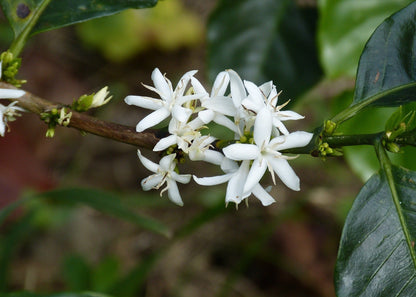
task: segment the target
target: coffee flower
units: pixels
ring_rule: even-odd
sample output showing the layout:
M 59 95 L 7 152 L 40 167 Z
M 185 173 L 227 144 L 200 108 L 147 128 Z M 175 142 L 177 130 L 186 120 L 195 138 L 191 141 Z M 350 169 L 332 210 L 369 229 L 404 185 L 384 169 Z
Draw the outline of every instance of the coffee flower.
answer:
M 198 98 L 199 94 L 185 94 L 186 88 L 191 78 L 197 71 L 190 71 L 184 74 L 174 91 L 170 80 L 163 75 L 157 67 L 152 74 L 152 79 L 155 87 L 144 85 L 148 89 L 153 91 L 158 94 L 161 99 L 141 96 L 130 95 L 125 98 L 125 102 L 130 105 L 134 105 L 142 108 L 154 110 L 154 111 L 141 120 L 136 127 L 136 132 L 141 132 L 158 124 L 172 115 L 172 117 L 181 122 L 186 122 L 189 117 L 192 113 L 191 109 L 181 106 L 185 103 L 191 100 Z
M 164 157 L 160 160 L 159 164 L 157 164 L 148 159 L 141 154 L 140 150 L 138 150 L 138 156 L 140 160 L 144 167 L 153 172 L 154 174 L 142 180 L 141 183 L 143 190 L 147 191 L 151 189 L 159 189 L 166 184 L 165 188 L 161 189 L 160 196 L 166 191 L 168 192 L 168 196 L 170 200 L 178 205 L 182 206 L 183 202 L 178 189 L 177 182 L 185 184 L 189 182 L 191 178 L 191 174 L 179 174 L 174 171 L 176 167 L 176 159 L 175 161 L 176 154 L 171 154 Z
M 0 104 L 0 134 L 3 138 L 4 136 L 6 131 L 7 123 L 13 121 L 14 121 L 17 116 L 20 116 L 19 111 L 23 111 L 25 110 L 17 106 L 16 107 L 17 101 L 11 103 L 7 106 Z M 15 95 L 18 95 L 22 93 L 20 93 L 15 93 Z M 18 92 L 23 92 L 24 95 L 24 91 L 20 91 Z M 18 90 L 14 90 L 12 91 L 16 91 Z M 9 93 L 8 98 L 10 95 Z
M 254 144 L 244 143 L 238 143 L 227 146 L 223 150 L 226 157 L 233 160 L 242 161 L 253 161 L 246 180 L 243 186 L 243 192 L 248 192 L 252 190 L 255 185 L 259 182 L 267 169 L 270 171 L 270 172 L 275 183 L 274 173 L 276 173 L 283 183 L 291 189 L 296 191 L 300 191 L 299 181 L 298 177 L 290 166 L 287 160 L 291 158 L 283 155 L 279 150 L 291 148 L 302 147 L 308 144 L 312 138 L 313 134 L 305 132 L 297 132 L 271 139 L 272 123 L 272 116 L 267 110 L 262 109 L 257 116 L 255 123 L 253 136 L 254 140 Z

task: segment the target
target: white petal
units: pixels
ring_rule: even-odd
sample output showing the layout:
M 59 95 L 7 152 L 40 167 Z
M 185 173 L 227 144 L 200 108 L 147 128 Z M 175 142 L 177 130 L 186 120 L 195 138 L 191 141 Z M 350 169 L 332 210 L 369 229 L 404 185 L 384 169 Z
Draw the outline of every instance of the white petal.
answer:
M 275 199 L 259 184 L 257 184 L 252 190 L 252 194 L 258 198 L 261 202 L 263 206 L 267 206 L 275 202 Z
M 242 81 L 238 74 L 233 70 L 229 69 L 227 71 L 229 75 L 230 79 L 230 83 L 231 95 L 234 105 L 234 106 L 238 108 L 240 106 L 241 102 L 246 96 L 246 92 Z
M 273 117 L 273 126 L 279 129 L 280 132 L 286 135 L 290 134 L 289 133 L 289 132 L 282 122 L 280 121 L 278 117 Z
M 202 106 L 206 108 L 225 115 L 230 116 L 234 116 L 237 112 L 233 102 L 227 97 L 217 97 L 204 101 L 204 102 Z
M 197 70 L 192 70 L 187 72 L 182 76 L 177 85 L 174 92 L 177 97 L 179 97 L 183 95 L 185 91 L 187 85 L 192 76 L 196 74 L 197 72 Z
M 5 89 L 0 89 L 0 98 L 18 98 L 24 95 L 25 93 L 26 92 L 21 90 Z
M 269 81 L 265 83 L 260 86 L 259 87 L 259 88 L 263 94 L 263 95 L 267 97 L 272 94 L 271 93 L 273 89 L 273 82 L 271 81 Z
M 302 119 L 305 117 L 293 111 L 288 110 L 286 111 L 279 111 L 278 114 L 281 121 L 292 120 L 297 120 Z
M 162 101 L 160 99 L 156 99 L 148 97 L 129 95 L 124 99 L 125 103 L 129 105 L 133 105 L 147 109 L 156 110 L 162 107 L 163 105 Z
M 171 201 L 180 206 L 183 206 L 183 202 L 179 192 L 179 190 L 175 181 L 170 179 L 167 179 L 168 187 L 168 196 Z
M 272 167 L 275 172 L 286 186 L 293 190 L 298 191 L 300 190 L 300 182 L 299 178 L 290 166 L 287 160 L 280 158 L 268 157 L 267 159 L 269 163 Z
M 153 149 L 153 151 L 162 151 L 173 145 L 177 143 L 177 136 L 175 135 L 170 135 L 161 139 L 160 139 Z
M 217 114 L 214 119 L 214 122 L 227 128 L 236 133 L 240 132 L 239 131 L 238 127 L 235 124 L 235 123 L 225 116 L 223 115 Z
M 191 121 L 186 124 L 192 129 L 195 130 L 201 127 L 205 124 L 199 117 L 196 117 Z
M 228 73 L 225 71 L 221 71 L 217 76 L 214 82 L 213 87 L 211 93 L 211 97 L 222 96 L 224 95 L 228 86 L 230 79 Z
M 255 122 L 253 135 L 255 143 L 259 146 L 267 145 L 269 143 L 272 130 L 272 116 L 270 112 L 267 108 L 264 108 L 257 114 Z
M 286 135 L 277 137 L 273 139 L 270 143 L 270 145 L 273 145 L 273 148 L 278 151 L 291 148 L 303 147 L 307 145 L 311 140 L 314 134 L 302 131 L 297 131 Z M 276 143 L 276 145 L 272 144 Z
M 263 176 L 267 168 L 267 164 L 266 160 L 259 161 L 259 159 L 255 159 L 253 163 L 248 174 L 247 178 L 243 191 L 246 192 L 250 192 L 256 184 L 258 184 L 261 179 Z
M 171 174 L 172 178 L 177 182 L 184 184 L 186 184 L 190 182 L 192 175 L 190 174 L 177 174 L 177 173 L 173 171 Z
M 191 83 L 195 93 L 200 94 L 204 94 L 208 95 L 208 94 L 205 89 L 199 81 L 195 77 L 191 77 Z
M 228 173 L 232 173 L 238 170 L 239 168 L 238 163 L 230 159 L 226 158 L 224 158 L 221 164 L 221 168 L 224 172 Z
M 209 123 L 213 120 L 215 116 L 215 112 L 211 110 L 207 109 L 207 110 L 200 111 L 198 114 L 198 117 L 205 123 L 203 124 L 207 124 Z
M 148 115 L 144 118 L 137 124 L 136 129 L 137 132 L 141 132 L 145 130 L 158 124 L 168 117 L 169 117 L 170 113 L 166 108 L 161 108 L 157 110 L 156 110 Z
M 186 123 L 192 113 L 192 110 L 181 106 L 175 105 L 172 110 L 172 116 L 179 121 L 183 123 Z
M 224 155 L 217 151 L 211 150 L 206 150 L 204 153 L 203 161 L 213 164 L 217 165 L 221 165 L 223 158 L 224 160 Z
M 255 111 L 253 112 L 257 113 L 265 106 L 256 104 L 252 99 L 251 101 L 251 96 L 242 101 L 242 105 L 248 110 Z
M 243 144 L 237 143 L 228 146 L 223 149 L 223 151 L 226 157 L 232 160 L 252 160 L 256 159 L 259 155 L 260 153 L 259 149 L 256 145 L 250 144 Z
M 224 183 L 230 180 L 234 173 L 230 173 L 222 175 L 218 176 L 208 177 L 199 178 L 194 175 L 193 178 L 195 182 L 201 185 L 208 186 L 216 185 Z
M 159 174 L 154 174 L 142 180 L 141 183 L 142 188 L 144 191 L 148 191 L 152 189 L 156 188 L 163 179 L 163 175 Z
M 158 91 L 159 94 L 161 95 L 162 99 L 167 100 L 172 96 L 173 91 L 167 80 L 157 67 L 155 68 L 151 76 L 154 85 Z
M 3 119 L 4 116 L 2 111 L 0 109 L 0 135 L 4 137 L 5 133 L 6 126 Z M 1 103 L 0 105 L 2 106 Z
M 160 167 L 162 170 L 167 172 L 172 170 L 176 167 L 176 163 L 174 162 L 176 155 L 177 154 L 169 154 L 171 155 L 164 156 L 159 162 Z
M 151 171 L 155 173 L 159 168 L 159 164 L 157 164 L 143 156 L 140 151 L 140 150 L 137 151 L 139 159 L 144 167 Z
M 263 106 L 265 105 L 265 99 L 262 93 L 258 87 L 253 83 L 245 80 L 244 83 L 245 86 L 247 90 L 250 95 L 250 99 L 256 104 L 254 105 Z
M 243 198 L 243 187 L 245 183 L 247 175 L 248 175 L 249 161 L 243 161 L 239 169 L 232 177 L 229 181 L 227 186 L 226 197 L 226 203 L 231 202 L 238 203 L 236 204 L 240 203 Z

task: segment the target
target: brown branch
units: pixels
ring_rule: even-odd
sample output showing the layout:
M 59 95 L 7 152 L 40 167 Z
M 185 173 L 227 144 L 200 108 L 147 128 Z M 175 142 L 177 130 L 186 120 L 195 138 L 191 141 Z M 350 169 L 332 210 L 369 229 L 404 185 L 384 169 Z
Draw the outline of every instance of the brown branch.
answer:
M 91 116 L 71 110 L 72 114 L 68 127 L 70 127 L 96 135 L 144 148 L 152 149 L 159 140 L 154 134 L 149 132 L 141 133 L 136 132 L 135 128 L 115 123 L 103 121 Z M 58 109 L 64 107 L 64 105 L 51 102 L 36 96 L 30 93 L 26 92 L 27 93 L 23 96 L 14 100 L 18 101 L 19 106 L 31 112 L 39 115 L 42 113 L 49 112 L 54 108 Z M 0 88 L 11 89 L 16 89 L 14 86 L 0 81 Z

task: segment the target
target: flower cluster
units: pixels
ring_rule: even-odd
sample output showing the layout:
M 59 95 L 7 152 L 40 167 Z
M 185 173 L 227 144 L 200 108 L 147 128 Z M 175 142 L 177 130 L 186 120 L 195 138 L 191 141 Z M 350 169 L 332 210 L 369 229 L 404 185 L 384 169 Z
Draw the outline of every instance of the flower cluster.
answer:
M 191 174 L 177 174 L 177 163 L 185 154 L 191 160 L 205 161 L 219 166 L 225 174 L 211 177 L 192 177 L 197 184 L 209 186 L 227 182 L 226 203 L 233 202 L 237 205 L 252 194 L 260 200 L 263 205 L 269 205 L 276 201 L 259 182 L 268 169 L 275 185 L 277 175 L 288 188 L 296 191 L 300 190 L 299 179 L 287 161 L 295 157 L 282 155 L 282 150 L 306 146 L 312 140 L 312 134 L 300 131 L 290 133 L 284 124 L 285 121 L 302 119 L 304 117 L 295 112 L 281 109 L 288 103 L 278 105 L 279 94 L 271 81 L 259 86 L 249 81 L 243 81 L 235 71 L 229 70 L 218 73 L 210 94 L 194 76 L 197 71 L 190 71 L 184 74 L 174 89 L 170 81 L 156 68 L 151 75 L 154 86 L 144 86 L 156 93 L 159 98 L 130 95 L 125 98 L 125 103 L 154 111 L 138 122 L 136 129 L 139 133 L 169 119 L 168 130 L 169 134 L 158 142 L 152 150 L 165 154 L 157 165 L 138 152 L 140 160 L 146 168 L 155 173 L 142 181 L 143 190 L 158 189 L 167 184 L 160 194 L 167 190 L 169 199 L 179 205 L 183 204 L 176 182 L 187 183 L 191 181 Z M 205 132 L 211 121 L 231 131 L 234 137 L 228 141 L 216 138 Z

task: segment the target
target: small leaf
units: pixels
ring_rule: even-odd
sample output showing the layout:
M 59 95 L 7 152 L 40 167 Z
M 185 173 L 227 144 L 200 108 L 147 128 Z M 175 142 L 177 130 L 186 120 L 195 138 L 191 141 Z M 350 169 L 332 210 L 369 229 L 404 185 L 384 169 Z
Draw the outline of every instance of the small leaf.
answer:
M 416 259 L 414 245 L 416 237 L 416 172 L 410 171 L 397 167 L 393 167 L 393 177 L 400 201 L 398 209 L 394 204 L 390 188 L 384 172 L 374 175 L 361 190 L 354 203 L 345 223 L 339 250 L 335 273 L 335 281 L 337 296 L 341 297 L 348 296 L 394 296 L 398 297 L 411 296 L 416 292 Z
M 352 106 L 361 103 L 368 102 L 374 105 L 385 106 L 398 106 L 416 100 L 416 61 L 414 57 L 416 54 L 416 40 L 415 36 L 416 26 L 416 1 L 385 20 L 376 30 L 367 43 L 360 59 L 357 75 L 355 95 Z
M 362 0 L 318 0 L 318 6 L 320 15 L 318 29 L 318 39 L 320 50 L 320 58 L 326 75 L 331 78 L 343 75 L 351 77 L 355 77 L 357 69 L 359 58 L 366 42 L 378 25 L 388 16 L 412 2 L 412 0 L 378 0 L 374 1 Z
M 35 196 L 38 198 L 44 198 L 64 202 L 85 204 L 97 210 L 120 218 L 134 223 L 144 228 L 161 234 L 166 236 L 170 236 L 170 230 L 160 222 L 151 218 L 142 216 L 129 209 L 128 206 L 124 205 L 117 195 L 108 192 L 90 189 L 74 188 L 70 188 L 66 189 L 60 189 L 42 193 Z
M 271 80 L 284 91 L 284 95 L 290 98 L 299 95 L 317 81 L 321 75 L 321 70 L 317 58 L 315 39 L 315 29 L 316 11 L 307 9 L 301 10 L 297 8 L 292 0 L 243 0 L 239 1 L 229 0 L 221 0 L 212 14 L 208 26 L 209 56 L 209 74 L 212 81 L 220 71 L 231 67 L 244 79 L 250 80 L 258 84 Z

